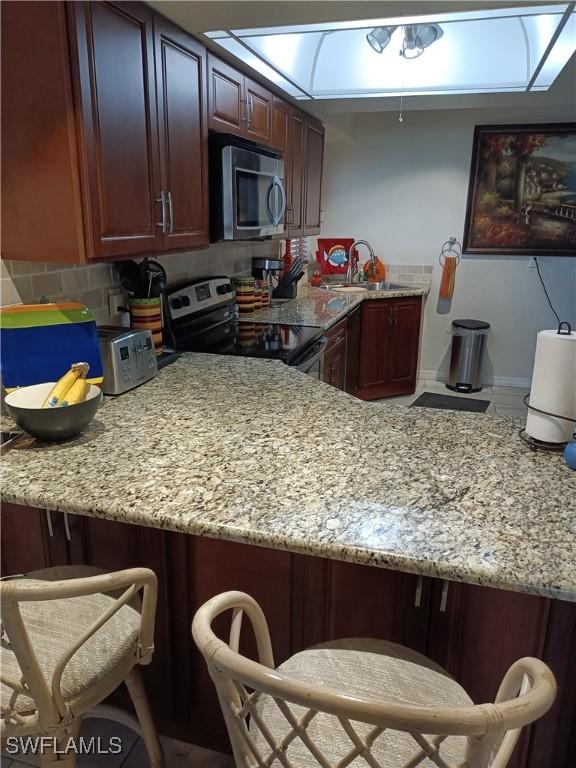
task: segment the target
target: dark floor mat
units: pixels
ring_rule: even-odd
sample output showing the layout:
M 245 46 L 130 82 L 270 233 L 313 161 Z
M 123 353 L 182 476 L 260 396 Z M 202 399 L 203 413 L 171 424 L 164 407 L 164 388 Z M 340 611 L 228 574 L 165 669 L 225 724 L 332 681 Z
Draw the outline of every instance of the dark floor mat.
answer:
M 428 392 L 423 392 L 410 406 L 414 406 L 461 411 L 466 411 L 482 413 L 489 407 L 490 401 L 478 399 L 452 396 Z

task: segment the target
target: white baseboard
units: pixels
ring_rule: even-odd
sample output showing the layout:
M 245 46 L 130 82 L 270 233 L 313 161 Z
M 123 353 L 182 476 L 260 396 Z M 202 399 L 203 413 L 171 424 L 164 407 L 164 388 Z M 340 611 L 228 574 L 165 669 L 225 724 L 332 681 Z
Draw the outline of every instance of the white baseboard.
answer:
M 486 382 L 482 382 L 487 386 L 499 386 L 529 389 L 531 385 L 531 379 L 510 377 L 494 376 L 492 381 Z M 428 370 L 420 370 L 418 378 L 422 380 L 436 381 L 445 382 L 447 378 L 447 373 L 443 372 Z

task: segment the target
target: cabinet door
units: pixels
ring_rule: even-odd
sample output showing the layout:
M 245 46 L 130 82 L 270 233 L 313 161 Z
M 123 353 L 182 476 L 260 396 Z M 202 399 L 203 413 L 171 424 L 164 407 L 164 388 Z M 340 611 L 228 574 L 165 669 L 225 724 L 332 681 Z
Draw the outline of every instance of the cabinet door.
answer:
M 421 297 L 390 299 L 391 325 L 390 345 L 388 350 L 389 360 L 389 372 L 387 397 L 412 394 L 415 390 L 416 386 L 421 310 Z
M 319 124 L 306 119 L 305 126 L 305 170 L 304 185 L 305 189 L 304 202 L 304 215 L 303 226 L 305 235 L 319 234 L 321 225 L 321 191 L 324 142 L 324 128 Z
M 244 98 L 246 99 L 247 117 L 245 132 L 245 137 L 260 144 L 269 145 L 272 140 L 272 108 L 273 96 L 266 88 L 248 78 L 245 78 L 245 89 Z
M 83 141 L 85 153 L 84 169 L 87 180 L 85 203 L 87 211 L 86 220 L 92 228 L 91 256 L 99 257 L 120 257 L 161 250 L 164 244 L 160 226 L 159 182 L 157 127 L 152 19 L 152 10 L 140 3 L 85 3 L 70 4 L 75 27 Z
M 303 233 L 303 219 L 305 155 L 305 128 L 304 117 L 302 113 L 294 111 L 291 120 L 290 143 L 290 172 L 289 189 L 290 193 L 287 205 L 287 212 L 288 228 L 290 237 L 300 237 Z
M 3 576 L 20 574 L 39 569 L 48 567 L 53 564 L 52 559 L 45 511 L 37 508 L 27 507 L 2 502 L 0 519 L 1 529 L 1 572 Z
M 428 655 L 447 669 L 467 691 L 475 703 L 493 702 L 501 681 L 510 665 L 523 656 L 543 657 L 550 605 L 549 600 L 535 596 L 458 583 L 435 581 L 432 603 Z M 526 729 L 510 763 L 510 768 L 529 768 L 526 759 L 529 735 Z
M 57 2 L 13 2 L 1 3 L 2 57 L 0 69 L 2 79 L 1 138 L 1 182 L 2 258 L 67 263 L 85 262 L 85 238 L 78 164 L 75 117 L 68 47 L 68 36 L 65 4 Z
M 391 330 L 391 316 L 389 300 L 372 300 L 361 303 L 361 329 L 358 392 L 358 397 L 368 400 L 386 396 L 388 380 L 390 340 Z
M 326 612 L 324 639 L 329 640 L 347 637 L 373 637 L 403 644 L 425 653 L 430 607 L 430 590 L 431 580 L 408 574 L 367 566 L 334 561 L 327 563 L 328 571 L 325 608 Z
M 349 314 L 347 318 L 346 370 L 346 392 L 352 395 L 357 395 L 359 384 L 360 337 L 361 327 L 361 307 L 357 307 L 354 311 Z
M 159 15 L 154 20 L 156 71 L 161 171 L 161 188 L 170 195 L 167 213 L 169 224 L 165 238 L 167 251 L 209 244 L 207 155 L 208 151 L 205 63 L 206 59 L 205 48 Z
M 344 390 L 346 381 L 346 350 L 347 320 L 345 319 L 335 325 L 326 335 L 328 339 L 324 355 L 324 362 L 323 381 L 338 389 Z
M 287 202 L 285 216 L 285 228 L 287 234 L 289 213 L 288 205 L 291 198 L 290 145 L 290 138 L 292 111 L 290 106 L 281 99 L 274 97 L 272 109 L 272 138 L 271 145 L 282 153 L 284 165 L 284 180 Z
M 246 116 L 243 99 L 244 83 L 244 74 L 209 54 L 208 59 L 208 88 L 209 128 L 216 131 L 231 133 L 239 135 L 243 135 Z

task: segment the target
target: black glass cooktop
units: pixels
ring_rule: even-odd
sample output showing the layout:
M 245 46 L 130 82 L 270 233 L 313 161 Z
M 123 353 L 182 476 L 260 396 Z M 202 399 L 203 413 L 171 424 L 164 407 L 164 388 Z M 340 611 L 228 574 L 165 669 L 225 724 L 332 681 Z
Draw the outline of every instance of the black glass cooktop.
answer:
M 176 350 L 219 354 L 234 355 L 282 360 L 288 364 L 315 340 L 322 336 L 322 329 L 318 327 L 302 326 L 295 326 L 284 324 L 254 323 L 247 321 L 230 321 L 179 340 Z

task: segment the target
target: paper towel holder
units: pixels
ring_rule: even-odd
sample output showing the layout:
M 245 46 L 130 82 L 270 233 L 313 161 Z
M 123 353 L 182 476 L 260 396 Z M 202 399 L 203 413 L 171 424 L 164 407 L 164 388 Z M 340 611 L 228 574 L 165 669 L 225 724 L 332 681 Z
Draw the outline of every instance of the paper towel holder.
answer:
M 527 433 L 524 428 L 519 431 L 520 438 L 534 451 L 539 450 L 560 452 L 564 450 L 567 442 L 553 443 L 548 443 L 533 437 Z M 523 402 L 528 409 L 555 418 L 574 423 L 575 427 L 574 435 L 576 436 L 576 420 L 575 418 L 553 413 L 537 408 L 529 403 L 530 392 L 523 397 Z M 557 335 L 571 336 L 572 332 L 572 327 L 570 323 L 566 321 L 560 321 L 557 328 Z

